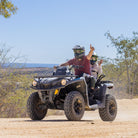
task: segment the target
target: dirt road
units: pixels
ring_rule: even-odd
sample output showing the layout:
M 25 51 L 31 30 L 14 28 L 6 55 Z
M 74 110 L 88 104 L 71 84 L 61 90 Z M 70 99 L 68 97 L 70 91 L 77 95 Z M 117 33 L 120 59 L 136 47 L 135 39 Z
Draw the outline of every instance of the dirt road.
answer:
M 84 116 L 81 121 L 67 121 L 66 117 L 64 115 L 56 116 L 49 116 L 44 119 L 45 120 L 39 121 L 32 121 L 28 118 L 22 118 L 14 119 L 16 118 L 8 119 L 0 119 L 0 138 L 31 138 L 43 138 L 48 137 L 57 138 L 79 138 L 81 137 L 86 138 L 90 138 L 94 137 L 95 138 L 138 138 L 138 99 L 128 100 L 129 99 L 126 99 L 122 100 L 117 100 L 118 106 L 118 114 L 115 121 L 113 122 L 103 122 L 99 117 L 98 111 L 85 112 Z

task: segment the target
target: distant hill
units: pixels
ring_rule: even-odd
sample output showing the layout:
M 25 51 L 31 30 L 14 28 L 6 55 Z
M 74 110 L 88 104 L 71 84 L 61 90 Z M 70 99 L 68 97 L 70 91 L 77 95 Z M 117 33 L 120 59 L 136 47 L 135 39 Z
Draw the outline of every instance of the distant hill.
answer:
M 2 78 L 4 74 L 2 73 L 4 72 L 8 72 L 5 74 L 10 75 L 10 73 L 12 73 L 16 75 L 17 74 L 23 74 L 21 75 L 28 74 L 43 75 L 52 75 L 53 73 L 53 67 L 59 65 L 57 64 L 49 64 L 33 63 L 16 63 L 12 64 L 8 63 L 1 66 L 3 67 L 0 69 L 0 78 Z
M 42 67 L 47 68 L 54 68 L 52 67 L 59 65 L 57 64 L 48 64 L 34 63 L 11 63 L 13 64 L 9 63 L 5 63 L 7 64 L 3 64 L 2 67 L 5 68 L 9 67 L 14 68 L 44 68 Z

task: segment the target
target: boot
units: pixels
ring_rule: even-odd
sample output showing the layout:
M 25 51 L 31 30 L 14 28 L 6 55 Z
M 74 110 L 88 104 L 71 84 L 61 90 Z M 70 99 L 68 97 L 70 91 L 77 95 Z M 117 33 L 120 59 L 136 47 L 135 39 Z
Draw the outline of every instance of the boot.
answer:
M 95 90 L 91 89 L 90 88 L 88 96 L 89 98 L 89 103 L 90 105 L 97 104 L 96 102 L 97 101 L 93 99 L 94 97 L 94 91 Z
M 96 92 L 97 94 L 97 91 L 101 88 L 97 87 L 93 89 L 90 89 L 90 93 L 94 95 Z

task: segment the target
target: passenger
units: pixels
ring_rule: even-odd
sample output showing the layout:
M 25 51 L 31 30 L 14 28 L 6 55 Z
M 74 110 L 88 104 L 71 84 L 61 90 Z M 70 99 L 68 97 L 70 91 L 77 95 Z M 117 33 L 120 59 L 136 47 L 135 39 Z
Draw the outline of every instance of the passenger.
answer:
M 97 80 L 98 75 L 102 74 L 102 65 L 101 65 L 103 62 L 103 60 L 100 60 L 97 64 L 98 57 L 96 53 L 94 51 L 90 60 L 90 69 L 92 78 L 91 79 L 92 83 L 91 81 L 91 88 L 93 91 L 95 87 L 95 83 Z
M 96 93 L 95 94 L 97 93 L 97 89 L 95 87 L 95 83 L 97 80 L 98 75 L 101 75 L 102 73 L 102 65 L 101 65 L 103 62 L 103 60 L 100 60 L 97 64 L 98 57 L 96 53 L 94 51 L 93 54 L 90 61 L 91 66 L 90 64 L 91 72 L 91 91 L 92 93 L 90 94 L 94 93 L 92 94 Z M 105 98 L 106 89 L 106 85 L 102 85 L 104 86 L 101 86 L 99 92 L 100 90 L 99 101 L 97 100 L 98 107 L 100 108 L 104 108 L 105 106 L 105 100 L 106 96 Z

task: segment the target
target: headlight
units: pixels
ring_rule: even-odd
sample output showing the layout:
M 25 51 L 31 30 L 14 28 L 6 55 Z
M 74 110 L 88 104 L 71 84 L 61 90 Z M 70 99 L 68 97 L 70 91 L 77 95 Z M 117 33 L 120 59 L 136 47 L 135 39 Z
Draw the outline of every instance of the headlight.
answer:
M 34 86 L 38 85 L 36 84 L 38 83 L 34 80 L 32 84 Z
M 64 79 L 61 80 L 61 85 L 66 85 L 66 80 Z

